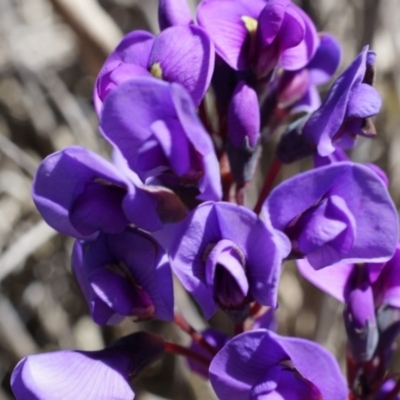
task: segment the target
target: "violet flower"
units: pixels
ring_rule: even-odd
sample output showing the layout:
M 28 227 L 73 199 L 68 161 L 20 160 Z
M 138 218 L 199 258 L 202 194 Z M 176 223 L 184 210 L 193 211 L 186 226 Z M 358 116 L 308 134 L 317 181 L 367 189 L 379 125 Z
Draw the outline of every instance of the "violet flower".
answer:
M 132 78 L 143 77 L 154 77 L 170 82 L 177 82 L 184 86 L 190 94 L 195 105 L 199 105 L 209 85 L 214 67 L 214 47 L 207 34 L 202 28 L 194 25 L 181 25 L 165 29 L 156 37 L 145 31 L 134 31 L 125 36 L 114 52 L 108 57 L 97 78 L 94 91 L 94 102 L 97 113 L 101 115 L 103 102 L 110 92 L 121 83 Z
M 48 224 L 61 233 L 80 239 L 87 239 L 95 237 L 99 232 L 113 234 L 121 232 L 131 223 L 150 231 L 161 229 L 164 222 L 171 222 L 171 217 L 176 221 L 180 220 L 186 213 L 184 207 L 176 196 L 165 188 L 150 186 L 146 187 L 135 173 L 125 168 L 116 167 L 89 150 L 76 146 L 72 146 L 50 155 L 42 162 L 37 172 L 33 183 L 32 194 L 35 204 L 42 216 Z
M 229 106 L 227 126 L 227 153 L 233 178 L 236 183 L 241 185 L 251 180 L 258 160 L 260 135 L 260 114 L 258 100 L 256 92 L 248 85 L 243 81 L 238 83 L 234 92 Z
M 119 340 L 111 346 L 99 351 L 80 351 L 66 350 L 49 353 L 33 355 L 26 357 L 17 364 L 11 376 L 11 386 L 14 394 L 18 400 L 27 400 L 56 399 L 70 400 L 85 399 L 108 400 L 112 399 L 125 400 L 132 400 L 135 395 L 129 383 L 130 379 L 147 366 L 159 358 L 164 353 L 164 342 L 162 338 L 156 335 L 144 332 L 137 332 Z
M 190 9 L 188 5 L 187 0 L 160 0 L 158 10 L 158 18 L 160 29 L 164 30 L 172 26 L 181 25 L 188 25 L 194 22 L 191 15 Z
M 184 88 L 177 84 L 172 84 L 149 78 L 140 78 L 127 81 L 121 84 L 110 93 L 104 105 L 101 121 L 101 128 L 104 134 L 119 150 L 125 158 L 130 168 L 135 172 L 147 183 L 148 178 L 157 178 L 158 182 L 176 191 L 194 193 L 198 200 L 218 200 L 221 196 L 220 171 L 218 163 L 211 139 L 203 127 L 196 113 L 192 100 Z
M 339 43 L 333 36 L 323 33 L 320 37 L 319 45 L 314 56 L 304 68 L 294 71 L 284 71 L 278 80 L 276 89 L 277 95 L 277 106 L 281 109 L 288 108 L 292 114 L 300 112 L 314 112 L 321 104 L 320 98 L 316 86 L 327 83 L 331 78 L 339 66 L 341 58 L 341 51 Z
M 100 234 L 96 240 L 88 242 L 77 241 L 74 246 L 72 257 L 72 267 L 78 282 L 89 305 L 91 315 L 94 321 L 101 325 L 119 323 L 125 316 L 131 316 L 140 319 L 145 319 L 153 316 L 165 320 L 173 320 L 173 294 L 171 269 L 165 252 L 151 236 L 137 229 L 128 229 L 121 234 L 111 235 Z
M 263 205 L 264 215 L 271 220 L 273 226 L 287 235 L 292 243 L 292 256 L 298 258 L 306 257 L 313 268 L 318 269 L 340 262 L 344 263 L 367 262 L 384 262 L 391 258 L 396 246 L 398 234 L 398 219 L 395 207 L 381 178 L 368 167 L 348 162 L 341 162 L 300 174 L 285 181 L 276 187 Z
M 378 113 L 381 107 L 381 98 L 377 91 L 372 87 L 373 81 L 373 66 L 375 59 L 375 54 L 366 46 L 360 54 L 353 62 L 340 76 L 333 85 L 321 107 L 307 121 L 303 129 L 303 135 L 314 144 L 321 156 L 326 156 L 333 152 L 336 146 L 346 149 L 353 147 L 357 135 L 368 136 L 374 136 L 376 132 L 370 118 Z
M 276 307 L 277 288 L 280 272 L 282 258 L 286 256 L 289 250 L 289 244 L 286 238 L 265 224 L 251 211 L 243 207 L 223 202 L 214 203 L 208 202 L 197 207 L 185 220 L 170 249 L 171 265 L 175 273 L 183 285 L 194 297 L 199 304 L 208 320 L 216 312 L 217 306 L 226 312 L 234 321 L 243 321 L 248 315 L 249 303 L 256 301 L 261 304 Z
M 400 300 L 400 244 L 397 245 L 394 256 L 386 263 L 366 263 L 362 265 L 352 264 L 347 264 L 330 266 L 318 271 L 314 270 L 305 259 L 297 262 L 300 273 L 313 284 L 346 305 L 344 312 L 344 317 L 351 349 L 354 357 L 360 362 L 364 362 L 372 358 L 378 346 L 387 351 L 392 351 L 391 346 L 400 329 L 399 321 Z
M 313 56 L 318 44 L 318 37 L 313 23 L 303 11 L 289 0 L 262 0 L 249 2 L 241 0 L 204 0 L 198 5 L 197 16 L 199 24 L 205 28 L 214 42 L 217 54 L 230 66 L 236 70 L 245 70 L 252 67 L 258 78 L 268 75 L 275 67 L 279 66 L 286 70 L 296 70 L 305 66 Z
M 211 383 L 219 399 L 224 400 L 228 399 L 243 400 L 279 399 L 296 400 L 304 399 L 315 400 L 343 400 L 347 398 L 348 390 L 345 380 L 335 359 L 329 352 L 316 343 L 303 339 L 283 337 L 264 329 L 244 333 L 235 337 L 220 350 L 211 363 L 209 371 Z

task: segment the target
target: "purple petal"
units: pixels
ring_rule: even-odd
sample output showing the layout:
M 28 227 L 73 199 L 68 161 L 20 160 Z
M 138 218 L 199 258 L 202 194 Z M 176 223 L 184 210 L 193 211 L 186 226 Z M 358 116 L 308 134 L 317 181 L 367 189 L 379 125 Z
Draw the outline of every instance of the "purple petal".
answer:
M 344 254 L 348 252 L 354 242 L 355 226 L 355 222 L 343 199 L 337 196 L 330 196 L 327 201 L 322 203 L 311 213 L 306 217 L 306 221 L 302 222 L 305 226 L 298 239 L 299 249 L 310 257 L 312 252 L 324 245 L 330 242 L 334 242 L 337 249 Z M 340 243 L 336 243 L 341 236 L 344 240 Z
M 158 10 L 158 19 L 161 31 L 169 27 L 177 25 L 188 25 L 192 23 L 192 19 L 190 9 L 187 0 L 160 0 Z
M 345 243 L 331 243 L 331 245 L 322 247 L 320 254 L 314 253 L 308 261 L 317 269 L 340 261 L 347 262 L 380 262 L 388 260 L 392 255 L 397 242 L 398 228 L 397 218 L 394 206 L 382 181 L 376 174 L 367 167 L 346 162 L 341 162 L 301 174 L 284 182 L 274 189 L 263 206 L 264 214 L 269 214 L 274 227 L 282 231 L 286 229 L 293 220 L 328 196 L 336 195 L 342 198 L 355 221 L 356 232 L 353 245 L 346 255 L 340 254 L 340 247 Z
M 376 306 L 374 300 L 372 288 L 368 280 L 368 275 L 366 269 L 361 269 L 357 271 L 356 281 L 348 296 L 346 306 L 343 315 L 350 349 L 355 360 L 359 362 L 365 362 L 371 360 L 378 344 L 379 336 L 377 323 L 375 315 L 375 310 Z
M 282 337 L 266 330 L 257 330 L 244 333 L 235 337 L 220 350 L 211 363 L 209 371 L 211 383 L 218 397 L 222 399 L 233 398 L 239 400 L 251 398 L 252 389 L 265 382 L 270 382 L 269 390 L 275 386 L 274 382 L 278 381 L 278 389 L 281 378 L 283 385 L 292 379 L 284 372 L 282 377 L 282 369 L 279 375 L 276 368 L 284 361 L 290 361 L 296 371 L 286 371 L 293 374 L 299 374 L 318 389 L 323 399 L 329 400 L 346 399 L 348 391 L 346 382 L 334 357 L 326 350 L 312 342 L 302 339 Z M 284 397 L 276 395 L 270 399 L 297 399 L 296 395 L 301 394 L 290 390 L 290 398 L 286 392 Z M 313 399 L 317 391 L 312 387 L 310 391 Z M 293 390 L 299 385 L 294 385 Z
M 249 290 L 249 283 L 245 273 L 243 255 L 240 249 L 237 248 L 234 243 L 229 240 L 220 240 L 211 251 L 207 259 L 205 267 L 205 277 L 207 285 L 213 292 L 221 308 L 225 308 L 241 306 Z
M 48 224 L 62 233 L 78 238 L 86 238 L 93 232 L 102 228 L 107 221 L 107 214 L 102 221 L 97 221 L 97 216 L 102 213 L 103 207 L 113 206 L 111 211 L 118 220 L 114 228 L 118 230 L 122 225 L 124 218 L 119 208 L 121 204 L 121 191 L 130 189 L 133 185 L 119 173 L 115 167 L 91 151 L 74 146 L 48 156 L 41 164 L 36 174 L 32 190 L 33 199 L 39 211 Z M 108 188 L 101 188 L 102 182 L 110 186 L 111 195 L 105 198 L 96 199 L 96 208 L 92 215 L 84 210 L 87 206 L 87 197 L 90 197 L 89 192 L 81 199 L 82 213 L 86 216 L 86 221 L 81 221 L 80 227 L 81 229 L 85 222 L 89 222 L 88 227 L 80 231 L 78 225 L 74 226 L 70 219 L 71 208 L 78 197 L 84 193 L 86 184 L 92 185 L 97 182 L 97 189 L 103 190 Z
M 282 53 L 280 63 L 283 69 L 288 70 L 296 70 L 302 68 L 307 65 L 314 55 L 317 49 L 319 42 L 319 40 L 314 23 L 310 19 L 307 14 L 294 4 L 289 7 L 295 11 L 293 12 L 299 15 L 295 17 L 298 21 L 302 20 L 305 25 L 305 34 L 304 38 L 297 46 L 289 48 Z
M 330 165 L 338 162 L 345 161 L 350 161 L 349 157 L 346 154 L 341 148 L 336 148 L 335 151 L 327 156 L 323 157 L 318 154 L 319 153 L 314 154 L 313 161 L 314 159 L 314 167 L 317 168 L 324 166 Z
M 194 148 L 197 154 L 201 156 L 202 166 L 204 173 L 198 184 L 201 193 L 197 198 L 201 200 L 220 200 L 222 196 L 221 180 L 218 161 L 215 153 L 213 144 L 208 134 L 201 123 L 196 113 L 191 100 L 183 88 L 176 84 L 172 84 L 172 91 L 171 95 L 175 110 L 183 129 Z
M 211 384 L 217 395 L 221 399 L 248 400 L 252 387 L 263 379 L 268 369 L 288 358 L 285 353 L 276 341 L 271 339 L 270 332 L 263 330 L 252 331 L 236 336 L 221 349 L 214 358 L 210 365 L 209 371 Z
M 315 270 L 306 259 L 301 260 L 297 260 L 297 266 L 302 276 L 317 287 L 335 298 L 344 304 L 349 293 L 349 286 L 351 282 L 350 280 L 355 268 L 354 264 L 340 264 L 326 267 L 319 270 Z
M 303 97 L 294 104 L 291 109 L 291 114 L 302 113 L 300 112 L 308 113 L 312 113 L 320 107 L 321 103 L 321 99 L 318 91 L 315 86 L 310 86 L 306 92 Z
M 247 16 L 256 19 L 259 15 L 252 15 L 252 11 L 244 3 L 227 0 L 203 0 L 199 5 L 197 9 L 197 18 L 199 25 L 203 27 L 209 34 L 215 45 L 216 51 L 221 58 L 230 66 L 236 70 L 245 69 L 248 64 L 247 60 L 249 33 L 241 17 Z
M 161 247 L 148 235 L 139 231 L 130 229 L 119 235 L 100 235 L 94 242 L 76 242 L 72 259 L 72 265 L 79 284 L 91 306 L 92 317 L 99 325 L 111 324 L 119 320 L 121 315 L 131 315 L 139 317 L 154 315 L 162 320 L 171 320 L 173 316 L 173 299 L 171 270 L 165 254 Z M 116 276 L 108 275 L 112 273 Z M 110 269 L 105 272 L 106 268 Z
M 284 21 L 286 11 L 290 3 L 290 0 L 279 0 L 275 1 L 270 1 L 265 3 L 265 6 L 258 17 L 258 34 L 262 42 L 263 46 L 268 46 L 272 44 L 275 40 L 281 28 Z M 301 39 L 295 44 L 296 45 L 299 43 Z
M 258 141 L 260 134 L 260 113 L 257 95 L 255 91 L 242 80 L 236 87 L 229 107 L 228 116 L 228 140 L 237 148 L 241 148 L 245 143 L 254 148 Z
M 378 279 L 373 286 L 375 298 L 376 303 L 380 305 L 387 304 L 393 307 L 400 308 L 400 245 L 397 243 L 396 251 L 394 255 L 385 265 Z
M 108 399 L 131 400 L 135 397 L 128 380 L 140 370 L 160 357 L 164 350 L 164 342 L 160 337 L 143 332 L 139 332 L 124 338 L 110 347 L 100 351 L 88 352 L 68 350 L 29 356 L 20 361 L 14 370 L 11 379 L 11 385 L 14 393 L 18 400 L 60 399 L 70 400 L 81 399 Z
M 154 307 L 152 302 L 147 293 L 137 286 L 133 288 L 129 281 L 123 277 L 103 268 L 94 271 L 90 274 L 89 279 L 93 292 L 105 305 L 119 314 L 124 316 L 133 315 L 146 318 L 152 315 L 154 311 Z
M 279 36 L 279 42 L 280 50 L 283 51 L 297 46 L 301 43 L 304 38 L 305 34 L 305 24 L 301 16 L 297 11 L 296 8 L 289 5 L 286 9 Z
M 176 82 L 185 87 L 190 94 L 196 106 L 199 105 L 207 90 L 210 83 L 214 65 L 214 49 L 213 44 L 205 31 L 200 27 L 193 25 L 188 26 L 177 26 L 166 29 L 158 36 L 154 42 L 149 61 L 149 67 L 159 62 L 162 72 L 162 79 L 171 82 Z
M 128 377 L 122 375 L 111 367 L 94 353 L 93 355 L 86 352 L 70 351 L 69 350 L 45 354 L 34 355 L 24 359 L 18 364 L 13 373 L 11 383 L 15 395 L 19 400 L 28 399 L 35 400 L 57 398 L 68 400 L 83 398 L 109 399 L 114 398 L 132 400 L 134 395 L 128 381 Z M 121 363 L 127 363 L 122 357 Z
M 338 364 L 334 356 L 321 346 L 313 342 L 304 339 L 284 337 L 271 333 L 270 334 L 287 354 L 293 365 L 300 374 L 306 379 L 313 383 L 319 389 L 324 400 L 331 400 L 346 399 L 348 395 L 348 390 L 346 382 Z
M 212 290 L 207 286 L 206 271 L 206 261 L 215 245 L 222 240 L 230 240 L 243 254 L 246 261 L 246 276 L 249 283 L 249 295 L 262 304 L 276 306 L 277 287 L 280 271 L 281 260 L 288 252 L 287 238 L 279 235 L 273 229 L 262 222 L 256 215 L 246 208 L 223 202 L 215 203 L 208 202 L 199 206 L 186 218 L 170 249 L 170 254 L 174 271 L 186 289 L 196 298 L 208 319 L 216 310 Z
M 124 189 L 96 183 L 88 183 L 81 194 L 75 199 L 70 209 L 70 220 L 73 226 L 81 233 L 88 236 L 100 230 L 105 233 L 121 233 L 129 223 L 121 207 L 121 204 L 126 193 Z
M 382 100 L 379 94 L 376 89 L 368 84 L 362 83 L 364 84 L 359 85 L 356 90 L 352 92 L 348 105 L 347 114 L 349 117 L 362 118 L 367 118 L 375 115 L 379 113 L 382 104 Z
M 321 85 L 329 81 L 339 66 L 341 59 L 341 48 L 339 43 L 336 38 L 323 32 L 320 36 L 320 43 L 314 56 L 306 68 L 308 69 L 311 83 L 315 85 Z
M 365 165 L 374 171 L 382 180 L 387 188 L 389 188 L 389 179 L 385 172 L 379 167 L 377 165 L 370 163 L 365 164 Z
M 136 30 L 126 35 L 115 50 L 108 58 L 100 71 L 95 84 L 93 97 L 95 108 L 100 117 L 103 102 L 110 89 L 110 82 L 118 83 L 128 77 L 128 73 L 131 72 L 135 74 L 140 75 L 144 74 L 147 69 L 149 59 L 154 39 L 154 35 L 145 31 Z M 125 66 L 121 68 L 121 64 L 135 65 L 131 68 Z M 111 79 L 111 75 L 116 68 L 119 70 Z M 111 88 L 115 87 L 113 84 Z
M 339 130 L 345 118 L 348 104 L 353 88 L 361 84 L 365 74 L 366 68 L 366 59 L 368 51 L 366 46 L 361 53 L 345 71 L 341 75 L 336 81 L 328 93 L 327 97 L 322 105 L 309 119 L 305 125 L 302 133 L 313 140 L 317 146 L 318 152 L 321 156 L 326 156 L 335 150 L 332 141 L 334 136 Z

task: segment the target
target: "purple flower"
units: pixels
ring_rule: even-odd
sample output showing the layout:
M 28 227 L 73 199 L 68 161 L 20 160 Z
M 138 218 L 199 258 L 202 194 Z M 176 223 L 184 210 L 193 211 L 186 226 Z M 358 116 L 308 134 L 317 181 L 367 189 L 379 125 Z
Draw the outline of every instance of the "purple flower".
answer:
M 377 91 L 372 87 L 373 79 L 373 66 L 375 59 L 375 53 L 368 51 L 367 45 L 360 54 L 335 82 L 321 107 L 307 121 L 303 129 L 303 135 L 314 144 L 321 156 L 326 156 L 333 152 L 336 146 L 344 148 L 353 147 L 356 135 L 372 136 L 376 133 L 370 118 L 379 112 L 381 105 L 381 98 Z
M 42 163 L 36 174 L 32 190 L 33 199 L 37 208 L 47 223 L 59 232 L 81 239 L 93 238 L 98 232 L 113 234 L 121 232 L 131 223 L 150 231 L 161 229 L 171 216 L 178 220 L 186 213 L 175 195 L 166 189 L 154 187 L 145 187 L 137 175 L 125 168 L 118 168 L 91 151 L 77 146 L 73 146 L 48 156 Z
M 321 104 L 319 95 L 316 86 L 324 84 L 332 77 L 340 63 L 341 55 L 341 51 L 339 43 L 333 36 L 326 34 L 320 34 L 320 41 L 315 55 L 305 67 L 296 71 L 284 71 L 277 82 L 277 102 L 279 108 L 290 108 L 291 113 L 306 112 L 311 112 L 317 109 Z
M 314 269 L 319 269 L 340 262 L 385 262 L 393 255 L 396 246 L 398 234 L 398 219 L 395 207 L 381 178 L 368 167 L 348 162 L 341 162 L 303 173 L 285 181 L 273 190 L 263 207 L 264 215 L 271 218 L 272 225 L 286 234 L 292 241 L 292 256 L 299 258 L 305 256 Z
M 158 17 L 160 29 L 163 30 L 168 28 L 172 26 L 181 25 L 189 25 L 193 22 L 189 6 L 188 5 L 187 0 L 160 0 L 158 10 Z
M 237 400 L 283 399 L 298 400 L 302 399 L 319 400 L 342 400 L 347 398 L 348 390 L 345 380 L 335 359 L 330 353 L 319 345 L 304 339 L 282 337 L 267 330 L 262 329 L 244 333 L 235 337 L 220 350 L 211 363 L 209 371 L 211 383 L 219 399 L 223 400 L 231 398 Z
M 306 260 L 298 260 L 298 267 L 301 274 L 319 288 L 345 304 L 344 317 L 350 345 L 353 356 L 360 362 L 364 362 L 372 358 L 378 345 L 385 349 L 390 349 L 392 343 L 399 330 L 399 313 L 392 310 L 400 310 L 400 244 L 397 244 L 396 251 L 393 257 L 386 263 L 367 263 L 362 265 L 352 264 L 335 265 L 316 271 L 310 266 Z
M 250 2 L 241 0 L 203 0 L 198 7 L 197 17 L 199 24 L 205 28 L 214 42 L 217 54 L 229 65 L 236 70 L 244 70 L 251 67 L 259 78 L 266 76 L 278 65 L 287 70 L 296 70 L 305 66 L 313 56 L 318 44 L 318 39 L 314 25 L 306 14 L 289 0 L 259 0 Z
M 186 219 L 183 223 L 180 231 L 170 249 L 171 264 L 176 274 L 186 289 L 191 293 L 201 306 L 206 318 L 210 318 L 216 311 L 218 306 L 228 313 L 232 319 L 241 321 L 247 316 L 249 303 L 256 301 L 262 305 L 276 306 L 277 287 L 279 278 L 282 258 L 287 255 L 289 248 L 287 240 L 265 224 L 252 212 L 246 208 L 223 202 L 214 203 L 208 202 L 197 207 Z
M 73 270 L 84 295 L 88 303 L 93 320 L 100 325 L 117 323 L 126 316 L 132 316 L 141 319 L 155 316 L 164 320 L 173 320 L 173 294 L 171 270 L 165 252 L 151 236 L 139 230 L 129 228 L 125 232 L 115 235 L 108 235 L 100 234 L 94 242 L 77 241 L 73 249 L 72 262 Z
M 97 78 L 94 91 L 94 102 L 97 113 L 101 115 L 103 102 L 110 92 L 121 83 L 132 78 L 143 77 L 155 77 L 170 82 L 178 82 L 186 88 L 191 96 L 194 103 L 199 105 L 209 85 L 214 65 L 214 47 L 207 34 L 202 28 L 194 25 L 181 25 L 165 29 L 156 37 L 146 31 L 134 31 L 126 35 L 114 52 L 108 57 Z
M 87 399 L 107 400 L 105 399 L 132 400 L 135 396 L 128 381 L 148 365 L 160 358 L 164 351 L 164 342 L 162 338 L 156 335 L 143 332 L 138 332 L 121 339 L 111 346 L 103 350 L 90 352 L 67 350 L 50 353 L 32 355 L 25 358 L 18 363 L 13 372 L 11 379 L 11 386 L 15 396 L 19 400 L 62 399 L 66 400 Z
M 260 114 L 258 100 L 256 92 L 248 85 L 243 81 L 238 83 L 232 98 L 228 111 L 227 140 L 227 152 L 232 174 L 235 182 L 241 185 L 251 180 L 257 163 L 259 153 L 260 127 Z
M 119 150 L 127 161 L 130 168 L 134 171 L 148 184 L 147 178 L 157 178 L 158 182 L 175 190 L 194 192 L 198 200 L 218 200 L 221 196 L 220 171 L 218 163 L 211 139 L 200 122 L 191 99 L 183 87 L 177 84 L 172 84 L 149 78 L 142 78 L 129 80 L 121 84 L 110 93 L 104 105 L 101 121 L 101 128 L 104 134 Z

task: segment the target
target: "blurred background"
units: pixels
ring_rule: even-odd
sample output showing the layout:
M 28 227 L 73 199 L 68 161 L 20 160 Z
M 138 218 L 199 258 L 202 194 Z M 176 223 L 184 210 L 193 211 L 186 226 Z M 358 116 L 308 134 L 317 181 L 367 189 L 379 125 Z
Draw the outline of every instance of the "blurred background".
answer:
M 0 400 L 13 399 L 8 380 L 17 361 L 28 354 L 67 348 L 86 350 L 99 349 L 125 334 L 144 328 L 163 333 L 167 338 L 186 344 L 188 339 L 173 326 L 156 322 L 136 324 L 129 320 L 115 327 L 100 328 L 91 321 L 81 294 L 71 274 L 69 256 L 71 252 L 72 240 L 56 233 L 44 223 L 35 208 L 30 195 L 32 180 L 38 165 L 45 156 L 72 144 L 82 145 L 107 156 L 107 147 L 97 131 L 97 120 L 91 101 L 92 88 L 99 68 L 124 34 L 137 28 L 158 32 L 157 13 L 158 0 L 0 0 L 0 383 Z M 343 58 L 340 69 L 344 69 L 365 44 L 369 44 L 378 55 L 376 85 L 384 100 L 383 110 L 376 119 L 378 137 L 374 140 L 360 140 L 351 157 L 358 162 L 375 162 L 389 174 L 391 184 L 390 189 L 396 204 L 400 205 L 400 0 L 302 0 L 299 4 L 309 13 L 319 30 L 334 34 L 343 45 Z M 341 305 L 323 294 L 299 277 L 294 265 L 285 265 L 280 288 L 280 307 L 277 313 L 280 333 L 314 339 L 332 350 L 343 365 L 345 342 Z M 212 399 L 213 395 L 207 383 L 189 373 L 183 360 L 167 356 L 133 382 L 138 399 Z M 207 326 L 190 300 L 177 284 L 176 299 L 178 306 L 197 329 Z M 228 333 L 231 328 L 225 316 L 218 315 L 210 323 Z M 294 164 L 283 168 L 280 179 L 290 176 L 305 165 Z M 191 0 L 191 5 L 195 10 L 196 0 Z

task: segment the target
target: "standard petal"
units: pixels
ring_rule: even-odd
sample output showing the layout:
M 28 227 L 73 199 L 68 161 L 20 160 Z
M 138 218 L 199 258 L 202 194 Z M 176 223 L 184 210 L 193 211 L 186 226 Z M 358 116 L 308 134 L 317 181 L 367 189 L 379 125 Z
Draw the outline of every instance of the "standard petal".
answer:
M 171 82 L 176 82 L 185 87 L 190 94 L 196 106 L 199 105 L 207 90 L 210 83 L 214 65 L 214 47 L 207 33 L 200 27 L 193 25 L 186 26 L 177 26 L 169 28 L 164 31 L 155 39 L 149 60 L 148 68 L 157 63 L 159 64 L 162 72 L 162 79 Z
M 343 303 L 345 302 L 349 292 L 350 279 L 354 271 L 354 264 L 339 264 L 327 267 L 316 271 L 305 258 L 301 260 L 297 260 L 297 266 L 301 275 L 310 282 L 323 291 L 327 293 Z
M 250 15 L 251 12 L 246 5 L 238 1 L 234 2 L 227 0 L 203 0 L 199 5 L 197 9 L 197 19 L 199 24 L 207 31 L 215 45 L 216 51 L 221 58 L 230 66 L 234 69 L 239 70 L 245 69 L 248 65 L 248 55 L 250 34 L 246 27 L 242 17 L 250 17 L 256 19 L 259 15 Z
M 270 332 L 263 330 L 255 330 L 236 336 L 225 345 L 216 355 L 210 365 L 209 371 L 211 384 L 219 399 L 223 399 L 248 400 L 252 387 L 264 378 L 268 369 L 288 358 L 278 343 L 270 338 Z
M 296 70 L 302 68 L 307 65 L 309 61 L 313 58 L 319 44 L 319 40 L 316 29 L 314 24 L 304 11 L 294 4 L 290 4 L 290 8 L 299 16 L 295 19 L 304 21 L 305 29 L 304 38 L 297 46 L 286 49 L 282 54 L 280 64 L 284 70 Z
M 339 43 L 336 38 L 323 32 L 320 36 L 320 41 L 316 53 L 309 63 L 306 68 L 308 69 L 311 83 L 315 85 L 320 85 L 326 83 L 333 75 L 339 66 L 341 59 L 341 48 Z
M 187 0 L 160 0 L 158 10 L 158 19 L 161 31 L 175 25 L 188 25 L 193 22 L 189 6 Z
M 88 238 L 92 232 L 101 229 L 102 223 L 97 224 L 95 215 L 86 214 L 90 222 L 90 228 L 80 231 L 78 226 L 74 226 L 70 219 L 70 212 L 74 202 L 84 191 L 87 184 L 110 185 L 111 190 L 113 186 L 117 191 L 126 190 L 131 185 L 116 168 L 98 155 L 81 147 L 73 146 L 48 156 L 41 164 L 36 174 L 32 189 L 32 196 L 36 206 L 47 223 L 60 232 L 78 238 Z M 96 211 L 101 211 L 103 206 L 109 203 L 109 197 L 103 202 L 99 199 L 95 200 L 100 207 Z M 112 204 L 115 210 L 119 207 L 121 198 L 119 194 Z M 120 211 L 116 211 L 120 220 L 124 220 Z
M 398 218 L 392 201 L 383 182 L 370 168 L 360 165 L 347 162 L 341 162 L 301 174 L 284 182 L 273 190 L 263 207 L 264 213 L 269 215 L 274 227 L 284 232 L 292 222 L 307 210 L 319 203 L 323 199 L 334 195 L 342 198 L 354 219 L 356 227 L 353 244 L 346 254 L 340 254 L 341 249 L 345 242 L 338 243 L 332 242 L 327 246 L 321 247 L 320 253 L 310 253 L 309 262 L 316 268 L 321 268 L 340 261 L 347 262 L 380 262 L 387 261 L 393 254 L 397 242 L 398 228 Z
M 346 399 L 348 395 L 348 390 L 346 381 L 334 356 L 321 346 L 313 342 L 304 339 L 283 337 L 270 332 L 271 337 L 277 342 L 286 353 L 297 371 L 306 379 L 313 383 L 320 391 L 324 400 L 333 400 Z
M 121 339 L 111 346 L 103 350 L 91 352 L 76 351 L 68 350 L 29 356 L 20 361 L 14 370 L 11 379 L 11 385 L 14 393 L 18 400 L 62 399 L 67 400 L 85 399 L 90 400 L 107 400 L 111 399 L 126 400 L 132 400 L 135 396 L 129 384 L 129 379 L 161 356 L 164 351 L 164 342 L 161 337 L 145 332 L 138 332 Z
M 187 137 L 193 146 L 195 151 L 192 157 L 192 161 L 195 167 L 199 168 L 198 164 L 202 164 L 202 168 L 203 174 L 198 183 L 200 194 L 197 198 L 204 201 L 211 200 L 220 200 L 222 196 L 221 178 L 220 174 L 219 165 L 213 145 L 209 135 L 201 123 L 196 113 L 192 102 L 184 88 L 177 84 L 172 84 L 172 89 L 171 94 L 176 114 L 183 129 Z
M 101 119 L 101 128 L 103 133 L 111 142 L 115 144 L 133 170 L 137 171 L 137 164 L 138 151 L 144 142 L 150 138 L 151 134 L 150 126 L 157 120 L 169 119 L 174 113 L 170 98 L 169 84 L 153 78 L 137 78 L 124 82 L 112 91 L 105 101 Z

